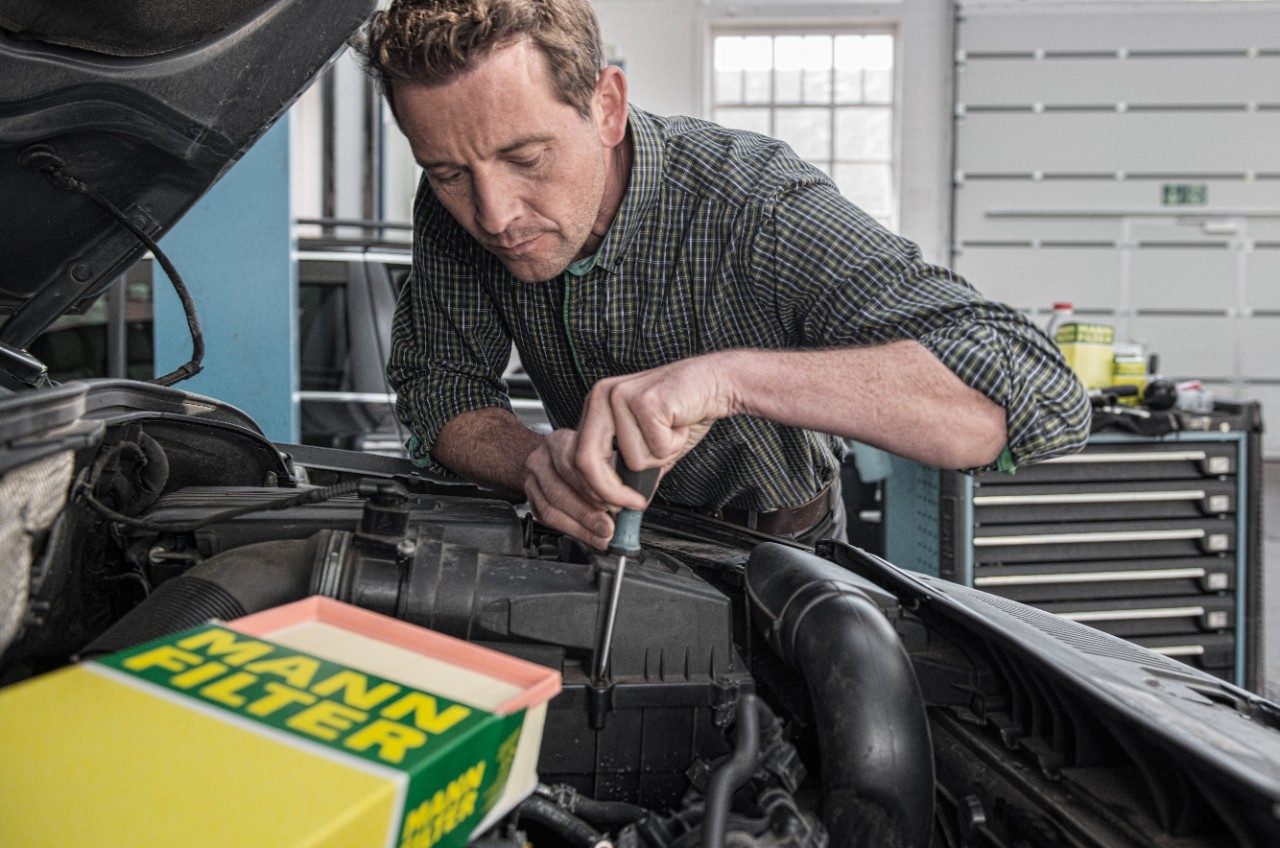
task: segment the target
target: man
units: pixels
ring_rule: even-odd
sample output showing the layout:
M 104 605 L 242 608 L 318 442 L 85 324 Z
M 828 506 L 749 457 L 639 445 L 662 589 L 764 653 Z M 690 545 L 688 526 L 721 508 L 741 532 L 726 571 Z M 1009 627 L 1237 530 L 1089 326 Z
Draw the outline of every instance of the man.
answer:
M 525 492 L 538 519 L 599 549 L 608 544 L 615 510 L 646 505 L 613 471 L 614 444 L 631 467 L 664 469 L 659 498 L 801 539 L 836 530 L 839 439 L 846 436 L 933 465 L 961 469 L 1020 463 L 1078 449 L 1087 434 L 1089 409 L 1085 393 L 1049 342 L 1013 310 L 986 300 L 946 270 L 925 264 L 914 245 L 889 233 L 841 197 L 830 180 L 776 141 L 685 118 L 663 119 L 629 107 L 623 72 L 603 64 L 597 25 L 587 0 L 398 0 L 372 22 L 366 55 L 425 174 L 415 205 L 414 270 L 397 310 L 389 369 L 416 462 L 498 488 Z M 501 377 L 513 340 L 556 429 L 545 437 L 522 427 L 511 412 Z

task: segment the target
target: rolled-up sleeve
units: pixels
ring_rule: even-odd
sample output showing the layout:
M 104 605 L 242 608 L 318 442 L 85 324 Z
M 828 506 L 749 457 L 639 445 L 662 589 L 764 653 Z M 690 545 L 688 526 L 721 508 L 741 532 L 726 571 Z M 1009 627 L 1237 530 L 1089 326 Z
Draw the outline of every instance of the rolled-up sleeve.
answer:
M 452 479 L 458 476 L 435 460 L 434 452 L 441 430 L 449 420 L 465 412 L 490 407 L 512 410 L 503 376 L 513 344 L 474 265 L 436 250 L 429 239 L 415 239 L 413 268 L 400 293 L 392 326 L 391 349 L 386 373 L 397 398 L 397 414 L 412 434 L 408 446 L 411 460 L 431 473 Z
M 971 387 L 983 393 L 1007 411 L 1007 451 L 1017 465 L 1079 450 L 1089 433 L 1090 409 L 1087 394 L 1056 348 L 1024 315 L 1004 304 L 987 300 L 963 279 L 944 268 L 924 262 L 915 243 L 892 234 L 844 198 L 825 179 L 817 178 L 791 185 L 762 205 L 751 258 L 753 276 L 766 278 L 769 296 L 794 345 L 821 347 L 879 344 L 908 339 L 917 340 Z

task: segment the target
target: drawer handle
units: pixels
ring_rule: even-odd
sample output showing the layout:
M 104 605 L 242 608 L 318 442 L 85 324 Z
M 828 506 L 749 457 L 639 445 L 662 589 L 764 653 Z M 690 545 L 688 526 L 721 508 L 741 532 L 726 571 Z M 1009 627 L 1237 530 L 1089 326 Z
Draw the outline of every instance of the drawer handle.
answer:
M 1037 545 L 1083 543 L 1104 543 L 1115 542 L 1193 540 L 1204 539 L 1209 534 L 1202 528 L 1180 530 L 1116 531 L 1098 532 L 976 537 L 973 541 L 973 547 L 997 547 L 1023 545 Z
M 1085 573 L 1010 575 L 991 575 L 974 577 L 974 587 L 991 586 L 1011 586 L 1129 581 L 1178 579 L 1189 578 L 1195 579 L 1206 577 L 1206 569 L 1198 567 L 1190 567 L 1139 571 L 1120 571 Z
M 1091 610 L 1056 613 L 1060 617 L 1071 621 L 1080 622 L 1130 621 L 1204 616 L 1206 609 L 1202 606 L 1177 607 L 1119 610 Z
M 1154 652 L 1169 657 L 1178 657 L 1201 656 L 1205 654 L 1206 650 L 1203 645 L 1195 644 L 1189 645 L 1176 645 L 1148 648 Z
M 1181 501 L 1192 501 L 1204 499 L 1207 493 L 1202 490 L 1184 490 L 1180 491 L 1162 491 L 1107 493 L 1050 494 L 1034 495 L 986 495 L 973 497 L 973 506 L 1050 505 L 1073 504 L 1162 502 Z
M 1202 461 L 1209 457 L 1205 451 L 1173 451 L 1161 452 L 1151 451 L 1149 452 L 1119 453 L 1083 453 L 1047 459 L 1037 464 L 1092 464 L 1122 462 L 1136 463 Z

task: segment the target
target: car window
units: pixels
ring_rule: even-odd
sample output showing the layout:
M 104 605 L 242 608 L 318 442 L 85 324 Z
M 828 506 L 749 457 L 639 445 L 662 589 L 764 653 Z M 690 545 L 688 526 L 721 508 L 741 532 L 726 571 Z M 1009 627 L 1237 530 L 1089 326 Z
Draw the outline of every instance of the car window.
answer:
M 46 365 L 51 379 L 58 382 L 97 377 L 126 377 L 139 380 L 150 380 L 154 375 L 152 260 L 144 258 L 127 271 L 121 283 L 116 283 L 124 299 L 122 315 L 112 316 L 110 308 L 110 293 L 105 293 L 80 315 L 64 315 L 30 345 L 30 353 Z M 108 361 L 110 345 L 108 337 L 119 334 L 124 350 L 123 368 Z
M 299 266 L 298 321 L 300 388 L 304 391 L 339 391 L 347 387 L 350 346 L 347 319 L 347 267 L 345 262 L 315 260 L 301 262 Z

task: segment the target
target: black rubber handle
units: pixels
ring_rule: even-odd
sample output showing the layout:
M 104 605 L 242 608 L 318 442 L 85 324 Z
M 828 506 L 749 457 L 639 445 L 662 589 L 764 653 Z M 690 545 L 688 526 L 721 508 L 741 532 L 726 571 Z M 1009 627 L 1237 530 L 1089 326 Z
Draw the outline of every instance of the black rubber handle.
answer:
M 611 553 L 624 555 L 640 551 L 639 534 L 643 511 L 628 508 L 619 512 L 615 519 L 615 531 L 608 548 Z M 651 497 L 655 489 L 659 475 L 659 469 L 653 469 L 637 472 L 628 468 L 619 452 L 616 464 L 616 469 L 625 485 L 636 490 L 647 499 Z
M 660 469 L 656 468 L 640 471 L 633 471 L 626 464 L 619 451 L 616 462 L 616 469 L 624 484 L 640 493 L 647 499 L 652 497 L 658 482 Z

